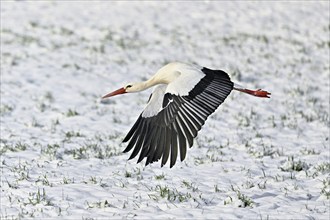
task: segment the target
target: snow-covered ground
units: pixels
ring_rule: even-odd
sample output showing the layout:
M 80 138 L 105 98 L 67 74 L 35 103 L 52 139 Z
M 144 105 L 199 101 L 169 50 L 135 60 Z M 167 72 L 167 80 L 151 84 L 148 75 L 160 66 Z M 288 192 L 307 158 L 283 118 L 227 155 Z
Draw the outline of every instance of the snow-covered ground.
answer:
M 237 219 L 328 219 L 330 214 L 329 91 L 330 70 L 329 51 L 330 43 L 329 2 L 151 2 L 1 1 L 1 165 L 1 219 L 39 218 L 96 219 L 134 218 L 139 219 Z M 135 121 L 147 101 L 150 91 L 117 97 L 101 102 L 101 96 L 131 81 L 145 80 L 170 61 L 193 63 L 228 72 L 233 80 L 251 88 L 261 88 L 272 92 L 272 99 L 261 99 L 234 92 L 207 121 L 183 163 L 178 161 L 174 169 L 155 163 L 146 167 L 135 160 L 127 161 L 129 154 L 121 153 L 125 146 L 121 141 Z

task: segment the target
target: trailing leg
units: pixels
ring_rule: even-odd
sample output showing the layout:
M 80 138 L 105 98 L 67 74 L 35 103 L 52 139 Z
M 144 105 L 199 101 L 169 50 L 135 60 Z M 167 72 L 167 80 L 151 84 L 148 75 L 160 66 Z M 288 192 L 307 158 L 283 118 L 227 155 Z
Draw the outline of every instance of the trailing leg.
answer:
M 232 89 L 245 93 L 258 97 L 265 98 L 269 98 L 271 97 L 267 95 L 271 95 L 272 94 L 268 92 L 260 89 L 256 90 L 253 90 L 247 89 L 235 83 L 234 84 L 234 88 Z

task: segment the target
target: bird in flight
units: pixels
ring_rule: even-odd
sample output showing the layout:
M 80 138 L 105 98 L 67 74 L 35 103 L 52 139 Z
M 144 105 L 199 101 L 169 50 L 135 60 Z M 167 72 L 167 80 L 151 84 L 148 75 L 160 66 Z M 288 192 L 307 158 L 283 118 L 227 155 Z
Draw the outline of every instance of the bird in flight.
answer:
M 234 90 L 252 95 L 258 97 L 269 98 L 270 93 L 263 90 L 250 90 L 232 82 L 228 74 L 221 70 L 212 70 L 205 67 L 177 62 L 172 62 L 159 69 L 153 77 L 146 81 L 126 84 L 125 86 L 102 97 L 103 99 L 117 95 L 127 93 L 139 92 L 155 86 L 145 108 L 122 142 L 129 142 L 124 152 L 128 152 L 133 150 L 129 159 L 132 159 L 139 154 L 138 163 L 146 157 L 146 165 L 161 159 L 161 166 L 165 165 L 170 157 L 170 167 L 174 167 L 179 153 L 181 162 L 186 158 L 187 148 L 193 146 L 193 140 L 205 122 L 208 116 L 212 114 L 224 101 L 233 89 Z

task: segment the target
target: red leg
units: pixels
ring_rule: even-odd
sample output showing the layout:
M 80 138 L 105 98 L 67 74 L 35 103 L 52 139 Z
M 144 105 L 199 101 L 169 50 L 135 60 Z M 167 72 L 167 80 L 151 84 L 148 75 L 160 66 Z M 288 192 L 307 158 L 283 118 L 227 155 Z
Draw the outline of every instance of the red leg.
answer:
M 265 98 L 269 98 L 271 97 L 267 95 L 271 95 L 272 94 L 268 92 L 260 89 L 256 90 L 252 90 L 240 88 L 235 88 L 234 86 L 234 90 L 235 90 L 245 93 L 258 97 Z

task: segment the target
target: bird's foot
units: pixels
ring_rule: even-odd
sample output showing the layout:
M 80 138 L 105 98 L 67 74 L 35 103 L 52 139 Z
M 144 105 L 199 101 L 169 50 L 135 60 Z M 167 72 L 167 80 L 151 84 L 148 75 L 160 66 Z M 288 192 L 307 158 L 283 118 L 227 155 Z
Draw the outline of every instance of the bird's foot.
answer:
M 260 89 L 257 90 L 253 91 L 253 95 L 259 97 L 266 98 L 270 98 L 270 96 L 267 96 L 272 94 L 268 92 Z

